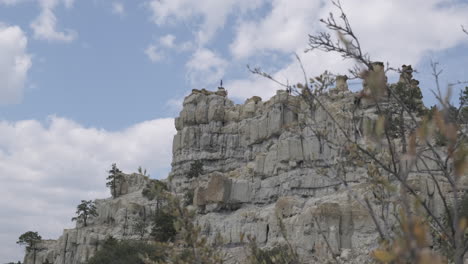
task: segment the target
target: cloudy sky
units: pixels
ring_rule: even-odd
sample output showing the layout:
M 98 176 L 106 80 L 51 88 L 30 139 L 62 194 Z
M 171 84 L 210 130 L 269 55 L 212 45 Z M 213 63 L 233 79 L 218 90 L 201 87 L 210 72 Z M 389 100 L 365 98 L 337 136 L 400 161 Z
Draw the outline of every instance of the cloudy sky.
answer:
M 70 219 L 79 200 L 109 197 L 105 184 L 106 171 L 114 161 L 126 172 L 135 171 L 141 164 L 154 178 L 165 178 L 170 168 L 172 138 L 175 132 L 172 119 L 178 114 L 183 97 L 193 88 L 214 89 L 222 78 L 232 100 L 240 102 L 255 94 L 267 98 L 279 88 L 272 83 L 249 74 L 245 65 L 260 66 L 282 81 L 293 83 L 303 80 L 294 56 L 295 52 L 301 57 L 310 77 L 327 69 L 343 74 L 351 64 L 334 55 L 318 52 L 304 53 L 307 43 L 307 35 L 324 29 L 317 21 L 333 10 L 329 2 L 324 0 L 92 0 L 0 0 L 0 194 L 0 263 L 21 260 L 24 251 L 14 243 L 20 234 L 29 230 L 37 231 L 45 238 L 57 238 L 64 228 L 73 227 Z M 422 81 L 426 106 L 435 103 L 428 90 L 434 87 L 428 66 L 431 59 L 439 61 L 444 69 L 442 83 L 468 79 L 468 36 L 462 33 L 461 24 L 468 25 L 468 0 L 342 0 L 344 8 L 364 48 L 374 60 L 387 61 L 394 67 L 410 63 L 420 71 L 416 77 Z M 351 89 L 359 90 L 359 84 L 354 84 Z

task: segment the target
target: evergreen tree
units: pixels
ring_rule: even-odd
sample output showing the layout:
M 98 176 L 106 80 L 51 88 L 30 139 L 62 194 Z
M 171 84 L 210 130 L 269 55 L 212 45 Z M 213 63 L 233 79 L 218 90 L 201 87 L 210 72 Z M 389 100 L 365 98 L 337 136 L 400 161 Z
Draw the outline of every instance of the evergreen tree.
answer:
M 71 221 L 76 221 L 79 219 L 83 220 L 84 225 L 86 228 L 87 224 L 87 219 L 91 216 L 98 216 L 97 209 L 95 205 L 95 201 L 88 200 L 90 201 L 82 200 L 80 204 L 77 207 L 77 212 L 76 210 L 77 217 L 73 217 Z
M 155 215 L 153 222 L 153 226 L 151 231 L 151 235 L 156 241 L 161 242 L 166 242 L 171 241 L 176 237 L 177 232 L 174 226 L 175 220 L 176 222 L 176 217 L 170 213 L 165 210 L 159 210 Z
M 148 224 L 142 219 L 140 219 L 134 224 L 133 229 L 134 234 L 138 235 L 140 238 L 141 241 L 145 235 L 146 235 L 147 231 Z
M 20 245 L 25 245 L 26 247 L 26 251 L 29 252 L 33 251 L 33 263 L 36 263 L 36 252 L 39 250 L 38 245 L 39 242 L 42 241 L 42 237 L 38 234 L 38 232 L 29 231 L 21 235 L 16 243 Z
M 464 124 L 468 123 L 468 87 L 467 85 L 460 93 L 459 102 L 458 119 L 459 123 Z
M 118 184 L 121 183 L 122 179 L 123 179 L 122 172 L 120 169 L 118 169 L 115 163 L 113 163 L 111 168 L 112 169 L 108 171 L 109 174 L 107 178 L 106 177 L 107 181 L 106 186 L 111 188 L 111 193 L 114 198 L 118 196 L 117 187 Z
M 199 159 L 191 164 L 190 165 L 190 169 L 187 176 L 188 176 L 189 179 L 194 178 L 196 178 L 203 173 L 203 164 Z

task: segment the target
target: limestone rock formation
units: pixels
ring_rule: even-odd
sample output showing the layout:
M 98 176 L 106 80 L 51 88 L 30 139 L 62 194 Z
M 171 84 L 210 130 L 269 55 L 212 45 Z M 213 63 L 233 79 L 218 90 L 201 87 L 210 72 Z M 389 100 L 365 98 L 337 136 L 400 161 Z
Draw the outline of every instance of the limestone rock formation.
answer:
M 245 254 L 242 238 L 246 234 L 254 236 L 261 246 L 272 246 L 284 240 L 278 224 L 278 216 L 285 223 L 288 238 L 297 246 L 301 255 L 317 260 L 327 255 L 326 247 L 319 233 L 325 232 L 335 252 L 339 255 L 346 250 L 346 257 L 359 255 L 360 250 L 368 250 L 375 245 L 376 232 L 368 215 L 356 202 L 351 202 L 339 179 L 322 175 L 316 171 L 318 167 L 326 167 L 325 160 L 332 163 L 338 156 L 335 150 L 328 147 L 309 127 L 308 107 L 299 96 L 292 96 L 284 91 L 279 91 L 269 100 L 264 102 L 258 97 L 250 98 L 242 105 L 235 105 L 226 98 L 214 95 L 191 94 L 184 100 L 184 107 L 176 122 L 177 134 L 174 138 L 172 170 L 170 176 L 171 188 L 176 194 L 194 190 L 194 204 L 198 211 L 198 220 L 205 234 L 213 238 L 219 233 L 224 240 L 230 263 L 237 263 Z M 341 84 L 339 93 L 334 93 L 328 104 L 337 113 L 349 113 L 353 107 L 353 94 Z M 195 179 L 186 178 L 193 160 L 203 161 L 204 174 Z M 317 110 L 313 118 L 337 135 L 336 142 L 341 140 L 324 112 Z M 358 168 L 347 176 L 350 182 L 357 182 L 366 173 Z
M 267 102 L 258 97 L 249 98 L 243 105 L 236 105 L 226 97 L 226 92 L 221 89 L 214 93 L 204 90 L 195 90 L 185 98 L 180 116 L 175 119 L 176 134 L 173 141 L 173 152 L 172 167 L 168 180 L 171 192 L 182 197 L 188 191 L 194 191 L 193 205 L 197 211 L 196 221 L 202 228 L 203 233 L 211 240 L 220 235 L 223 239 L 228 263 L 242 263 L 246 253 L 243 238 L 247 234 L 255 237 L 260 246 L 269 247 L 285 241 L 278 221 L 284 223 L 287 238 L 298 250 L 300 255 L 310 263 L 319 263 L 330 254 L 323 239 L 325 235 L 334 253 L 348 263 L 366 263 L 369 259 L 368 251 L 376 246 L 377 234 L 371 218 L 364 208 L 349 196 L 348 188 L 352 188 L 356 193 L 365 193 L 368 187 L 362 183 L 366 173 L 365 169 L 357 167 L 349 169 L 345 177 L 350 185 L 346 188 L 331 169 L 341 154 L 336 149 L 324 144 L 321 134 L 313 131 L 310 126 L 312 121 L 337 144 L 344 144 L 344 140 L 325 112 L 319 109 L 312 111 L 300 96 L 293 96 L 281 90 Z M 141 174 L 125 175 L 120 195 L 114 199 L 96 200 L 99 217 L 90 219 L 87 228 L 78 223 L 76 228 L 66 230 L 58 240 L 45 242 L 44 250 L 37 253 L 36 264 L 46 260 L 55 264 L 82 264 L 94 254 L 104 239 L 111 235 L 116 238 L 138 238 L 130 230 L 136 219 L 151 215 L 156 203 L 149 201 L 140 194 L 149 179 Z M 355 110 L 354 95 L 343 81 L 338 90 L 324 99 L 328 107 L 335 115 L 338 120 Z M 195 160 L 203 163 L 203 173 L 195 178 L 187 178 L 191 165 Z M 376 118 L 375 112 L 370 108 L 363 109 L 360 115 L 366 118 Z M 344 123 L 342 127 L 362 135 L 360 130 Z M 32 254 L 26 254 L 25 264 L 32 264 Z
M 137 219 L 149 217 L 155 209 L 156 202 L 150 201 L 142 196 L 142 190 L 150 178 L 137 174 L 123 174 L 122 189 L 119 185 L 120 197 L 96 200 L 96 204 L 98 213 L 98 217 L 92 217 L 87 220 L 88 226 L 85 228 L 81 222 L 77 222 L 76 228 L 70 229 L 65 229 L 61 237 L 56 240 L 46 240 L 38 247 L 42 249 L 36 252 L 36 263 L 33 263 L 33 252 L 27 253 L 24 259 L 24 264 L 41 264 L 47 260 L 51 263 L 58 264 L 77 264 L 86 263 L 89 258 L 99 249 L 105 239 L 111 236 L 118 239 L 137 239 L 138 235 L 133 232 L 133 226 Z

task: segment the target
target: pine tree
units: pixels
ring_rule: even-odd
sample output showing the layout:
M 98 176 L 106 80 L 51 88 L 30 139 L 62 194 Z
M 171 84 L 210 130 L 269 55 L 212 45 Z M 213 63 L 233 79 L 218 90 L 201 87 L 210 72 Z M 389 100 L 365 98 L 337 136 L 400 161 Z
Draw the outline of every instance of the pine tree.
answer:
M 112 196 L 115 198 L 118 196 L 117 187 L 118 184 L 121 183 L 122 179 L 123 179 L 122 172 L 120 169 L 119 170 L 114 162 L 112 165 L 111 171 L 110 169 L 108 172 L 109 174 L 107 178 L 106 177 L 107 181 L 106 186 L 109 187 L 110 187 Z
M 87 220 L 90 216 L 94 216 L 94 217 L 98 216 L 97 209 L 95 205 L 95 201 L 88 200 L 90 201 L 82 200 L 80 204 L 77 207 L 77 212 L 76 210 L 77 217 L 73 217 L 71 221 L 76 221 L 79 219 L 83 220 L 84 225 L 86 228 L 87 224 Z
M 38 232 L 29 231 L 21 235 L 16 243 L 20 245 L 25 245 L 26 247 L 26 251 L 28 252 L 33 251 L 33 263 L 37 262 L 36 261 L 36 252 L 39 250 L 38 245 L 39 242 L 42 241 L 42 237 L 38 234 Z

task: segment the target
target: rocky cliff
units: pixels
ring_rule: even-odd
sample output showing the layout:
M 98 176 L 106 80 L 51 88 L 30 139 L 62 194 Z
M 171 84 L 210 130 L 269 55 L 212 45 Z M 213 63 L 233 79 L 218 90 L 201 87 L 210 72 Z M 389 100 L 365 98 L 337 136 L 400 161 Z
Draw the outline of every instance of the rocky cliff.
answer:
M 74 264 L 85 263 L 100 247 L 103 241 L 110 236 L 119 239 L 137 239 L 139 236 L 132 232 L 132 225 L 140 218 L 145 218 L 151 215 L 155 207 L 155 202 L 150 201 L 142 196 L 142 190 L 149 181 L 148 177 L 138 174 L 123 174 L 123 181 L 118 186 L 119 196 L 115 198 L 96 200 L 96 204 L 98 216 L 89 218 L 86 228 L 82 222 L 78 221 L 76 227 L 72 229 L 65 229 L 62 235 L 56 240 L 47 240 L 43 241 L 37 246 L 38 250 L 35 257 L 36 263 L 33 262 L 34 256 L 33 252 L 27 253 L 24 259 L 24 264 L 41 264 L 47 261 L 56 264 Z
M 335 253 L 346 259 L 356 258 L 350 255 L 362 255 L 375 245 L 376 234 L 371 220 L 365 210 L 350 200 L 341 180 L 331 173 L 322 173 L 339 158 L 339 153 L 318 136 L 311 127 L 313 117 L 313 124 L 334 135 L 328 136 L 337 143 L 344 142 L 325 112 L 318 110 L 311 116 L 310 106 L 304 102 L 301 96 L 293 96 L 281 90 L 265 103 L 258 97 L 249 98 L 243 105 L 236 105 L 226 97 L 201 91 L 195 91 L 184 100 L 184 107 L 176 122 L 177 134 L 174 138 L 172 171 L 170 175 L 172 189 L 178 194 L 194 190 L 194 205 L 198 211 L 198 220 L 205 234 L 213 238 L 218 233 L 224 238 L 226 250 L 231 258 L 230 263 L 236 263 L 245 253 L 241 238 L 247 234 L 254 236 L 259 244 L 268 247 L 284 240 L 278 222 L 278 215 L 285 225 L 287 237 L 299 250 L 300 255 L 308 256 L 311 262 L 326 258 L 328 253 L 322 235 L 326 236 Z M 332 91 L 326 100 L 328 108 L 338 115 L 350 114 L 354 106 L 354 94 L 346 89 Z M 364 188 L 357 184 L 366 172 L 361 168 L 354 168 L 347 172 L 347 182 L 355 188 Z M 188 179 L 187 175 L 193 162 L 198 160 L 204 164 L 204 173 L 196 179 Z
M 279 223 L 285 223 L 285 235 L 307 262 L 320 263 L 330 255 L 326 242 L 330 243 L 333 253 L 345 262 L 364 263 L 369 259 L 368 251 L 376 246 L 377 234 L 371 218 L 365 209 L 349 196 L 349 188 L 360 194 L 368 192 L 368 186 L 362 183 L 367 171 L 357 166 L 346 168 L 346 186 L 334 165 L 343 153 L 324 141 L 317 130 L 322 130 L 337 145 L 344 144 L 345 140 L 323 110 L 317 109 L 311 110 L 311 105 L 304 102 L 301 96 L 295 96 L 281 90 L 267 102 L 258 97 L 249 98 L 243 105 L 237 105 L 227 98 L 223 88 L 215 92 L 195 90 L 184 100 L 183 109 L 175 122 L 177 133 L 174 138 L 172 168 L 168 180 L 171 191 L 182 197 L 188 192 L 194 192 L 192 209 L 197 210 L 197 222 L 202 228 L 203 233 L 211 239 L 220 234 L 223 239 L 228 263 L 242 263 L 246 252 L 243 236 L 250 235 L 255 237 L 260 246 L 269 247 L 285 241 Z M 149 216 L 156 205 L 142 196 L 142 190 L 149 179 L 141 174 L 125 175 L 126 182 L 119 197 L 96 201 L 100 216 L 90 219 L 87 228 L 78 223 L 76 228 L 66 230 L 58 240 L 44 242 L 43 250 L 37 253 L 36 263 L 43 263 L 46 259 L 53 264 L 84 264 L 99 248 L 103 240 L 110 235 L 118 239 L 138 237 L 129 231 L 136 219 Z M 355 114 L 362 117 L 371 118 L 376 116 L 373 108 L 364 108 L 355 113 L 354 94 L 347 90 L 346 79 L 337 88 L 326 95 L 323 100 L 339 121 L 341 116 Z M 203 170 L 199 177 L 187 178 L 191 166 L 196 161 L 202 162 Z M 32 253 L 25 256 L 25 264 L 32 264 Z M 343 129 L 356 129 L 343 122 Z

